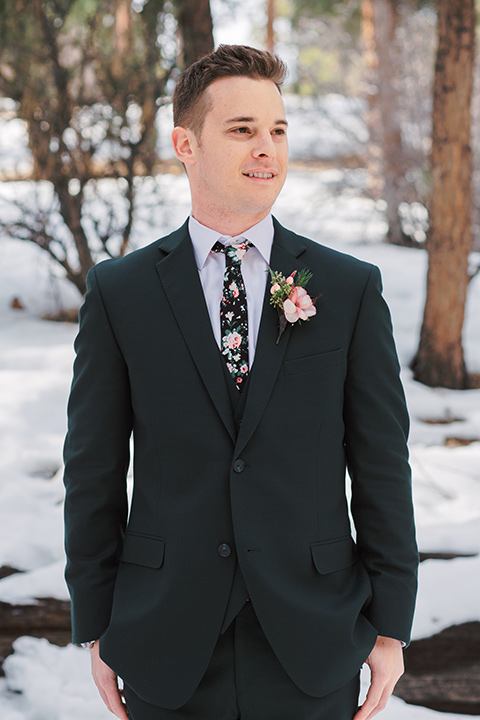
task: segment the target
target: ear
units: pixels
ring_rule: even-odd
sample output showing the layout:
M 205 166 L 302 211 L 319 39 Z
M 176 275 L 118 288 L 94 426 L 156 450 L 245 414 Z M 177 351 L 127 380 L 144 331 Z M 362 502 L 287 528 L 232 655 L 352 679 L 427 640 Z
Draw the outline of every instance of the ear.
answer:
M 190 129 L 179 126 L 176 126 L 172 132 L 171 139 L 174 150 L 179 160 L 186 165 L 191 165 L 195 163 L 196 157 L 196 149 L 198 145 L 194 133 Z

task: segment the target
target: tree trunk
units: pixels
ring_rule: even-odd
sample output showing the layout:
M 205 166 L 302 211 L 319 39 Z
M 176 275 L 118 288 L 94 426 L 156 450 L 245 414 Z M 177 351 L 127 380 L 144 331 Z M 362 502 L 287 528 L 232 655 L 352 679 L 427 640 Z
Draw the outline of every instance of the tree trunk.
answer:
M 398 0 L 362 0 L 362 29 L 366 70 L 370 80 L 368 121 L 372 142 L 370 149 L 370 165 L 372 172 L 374 195 L 383 197 L 387 205 L 388 241 L 394 244 L 404 245 L 409 243 L 402 230 L 398 209 L 401 202 L 405 200 L 405 186 L 406 164 L 401 132 L 398 120 L 398 98 L 397 71 L 399 59 L 397 49 L 396 32 L 399 21 Z M 381 183 L 384 187 L 379 191 Z
M 266 50 L 273 53 L 274 52 L 275 44 L 274 19 L 276 15 L 275 0 L 267 0 L 267 17 L 266 40 Z
M 131 59 L 133 53 L 131 29 L 131 4 L 130 0 L 117 0 L 115 10 L 115 49 L 112 55 L 112 72 L 114 77 L 121 80 L 124 74 L 125 62 Z
M 378 62 L 375 39 L 375 29 L 373 11 L 373 0 L 361 0 L 361 23 L 362 51 L 364 67 L 364 85 L 366 98 L 368 105 L 366 116 L 366 122 L 369 132 L 369 140 L 365 160 L 368 173 L 368 191 L 370 196 L 376 200 L 382 197 L 384 183 L 383 178 L 380 123 L 377 100 L 378 88 L 377 74 Z
M 469 388 L 469 379 L 465 365 L 462 342 L 462 331 L 468 281 L 468 258 L 472 245 L 472 152 L 470 144 L 471 132 L 471 106 L 475 50 L 475 15 L 474 0 L 442 0 L 438 4 L 438 46 L 435 69 L 432 141 L 432 192 L 430 206 L 430 229 L 427 241 L 429 264 L 427 276 L 427 295 L 418 351 L 412 364 L 415 379 L 427 385 L 461 389 Z
M 175 4 L 177 8 L 177 19 L 180 32 L 182 39 L 183 68 L 186 68 L 202 56 L 209 53 L 214 49 L 213 30 L 213 24 L 211 14 L 209 0 L 175 0 Z
M 381 121 L 384 177 L 384 188 L 383 197 L 387 204 L 388 241 L 395 244 L 403 244 L 403 235 L 398 210 L 400 204 L 404 199 L 405 172 L 406 174 L 405 157 L 400 127 L 398 121 L 398 95 L 397 74 L 398 60 L 396 34 L 399 18 L 397 0 L 374 0 L 373 4 L 376 46 L 379 59 L 378 72 L 379 84 L 378 103 Z

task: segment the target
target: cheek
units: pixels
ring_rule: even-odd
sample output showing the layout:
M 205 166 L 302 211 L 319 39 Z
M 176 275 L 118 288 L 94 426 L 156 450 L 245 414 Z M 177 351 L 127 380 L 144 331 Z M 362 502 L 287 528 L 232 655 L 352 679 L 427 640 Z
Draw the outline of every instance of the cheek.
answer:
M 286 142 L 279 151 L 278 153 L 278 157 L 284 169 L 284 172 L 286 172 L 286 167 L 288 163 L 288 145 Z
M 221 158 L 212 157 L 204 169 L 203 179 L 210 188 L 217 193 L 225 192 L 228 184 L 228 174 L 225 170 L 225 164 Z
M 233 182 L 238 172 L 238 166 L 234 158 L 233 159 L 229 153 L 215 153 L 214 159 L 212 156 L 212 169 L 215 173 L 218 180 L 218 184 L 224 185 L 228 184 L 229 185 Z

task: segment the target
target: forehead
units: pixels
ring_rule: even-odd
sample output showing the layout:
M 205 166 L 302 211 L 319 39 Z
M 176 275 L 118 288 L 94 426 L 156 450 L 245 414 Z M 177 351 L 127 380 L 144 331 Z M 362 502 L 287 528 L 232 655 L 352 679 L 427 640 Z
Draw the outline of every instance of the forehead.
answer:
M 273 81 L 266 79 L 254 79 L 247 77 L 226 77 L 214 81 L 207 89 L 209 104 L 209 115 L 218 120 L 227 119 L 231 117 L 259 117 L 266 117 L 270 116 L 276 120 L 285 119 L 285 109 L 281 94 Z

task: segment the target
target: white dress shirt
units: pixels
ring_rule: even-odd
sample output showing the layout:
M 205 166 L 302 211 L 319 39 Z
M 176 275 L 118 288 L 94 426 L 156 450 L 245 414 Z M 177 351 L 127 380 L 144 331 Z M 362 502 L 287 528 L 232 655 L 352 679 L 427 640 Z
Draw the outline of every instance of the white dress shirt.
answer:
M 223 280 L 225 269 L 225 254 L 210 252 L 214 244 L 218 241 L 225 245 L 240 244 L 246 239 L 253 245 L 246 254 L 241 265 L 247 300 L 248 326 L 249 365 L 251 369 L 253 363 L 265 292 L 274 233 L 272 217 L 270 213 L 261 221 L 237 237 L 225 236 L 203 225 L 190 216 L 189 221 L 189 233 L 192 241 L 196 264 L 202 285 L 215 339 L 221 350 L 220 304 L 223 288 Z

